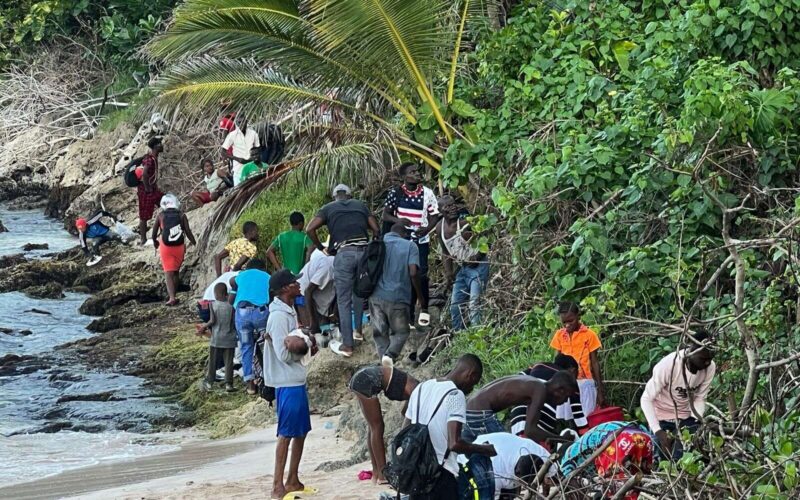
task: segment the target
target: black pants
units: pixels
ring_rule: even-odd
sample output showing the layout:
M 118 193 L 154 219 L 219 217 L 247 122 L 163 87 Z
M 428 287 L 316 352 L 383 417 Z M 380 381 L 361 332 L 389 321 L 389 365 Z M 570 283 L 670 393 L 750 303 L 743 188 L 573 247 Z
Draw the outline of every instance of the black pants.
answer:
M 216 372 L 218 362 L 221 358 L 224 362 L 225 372 L 225 380 L 226 384 L 233 384 L 233 365 L 235 348 L 218 348 L 213 346 L 209 348 L 209 355 L 207 379 L 208 383 L 214 383 L 216 379 Z
M 440 476 L 433 489 L 428 495 L 410 495 L 408 500 L 458 500 L 458 483 L 456 477 L 450 472 L 442 468 Z
M 421 244 L 417 243 L 419 254 L 419 259 L 420 263 L 418 271 L 421 291 L 426 303 L 429 299 L 429 278 L 428 274 L 429 268 L 428 264 L 430 249 L 430 243 L 425 243 Z M 410 318 L 412 323 L 415 323 L 415 309 L 417 301 L 417 296 L 416 291 L 412 286 L 412 300 L 410 308 Z

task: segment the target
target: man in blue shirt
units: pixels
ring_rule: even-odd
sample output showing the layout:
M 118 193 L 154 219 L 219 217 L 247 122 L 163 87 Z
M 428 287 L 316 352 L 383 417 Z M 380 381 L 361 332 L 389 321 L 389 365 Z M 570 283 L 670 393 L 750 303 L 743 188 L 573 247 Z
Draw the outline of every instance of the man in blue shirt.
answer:
M 408 240 L 408 231 L 403 223 L 399 222 L 393 225 L 390 232 L 384 236 L 385 254 L 382 274 L 372 295 L 369 300 L 374 340 L 378 354 L 384 365 L 393 366 L 394 361 L 399 357 L 410 333 L 410 313 L 412 301 L 412 286 L 423 312 L 427 311 L 427 301 L 421 290 L 419 249 L 416 244 Z
M 265 330 L 269 315 L 269 285 L 270 275 L 265 271 L 266 265 L 264 261 L 259 259 L 249 259 L 246 269 L 230 280 L 231 287 L 229 295 L 229 299 L 233 304 L 235 311 L 235 324 L 241 348 L 241 355 L 243 379 L 247 386 L 246 390 L 249 395 L 255 395 L 257 391 L 254 380 L 253 361 L 256 341 Z

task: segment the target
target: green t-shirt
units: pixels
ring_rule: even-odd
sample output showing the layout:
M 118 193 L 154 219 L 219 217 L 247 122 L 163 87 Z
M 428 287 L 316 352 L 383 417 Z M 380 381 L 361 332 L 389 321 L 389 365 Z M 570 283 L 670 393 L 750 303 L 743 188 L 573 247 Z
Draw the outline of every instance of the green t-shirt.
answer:
M 249 162 L 243 166 L 240 173 L 239 182 L 243 182 L 251 176 L 261 172 L 267 169 L 268 167 L 267 165 L 262 163 L 262 167 L 260 167 L 254 162 Z
M 311 240 L 305 232 L 290 230 L 279 234 L 272 242 L 272 245 L 281 256 L 283 266 L 294 274 L 298 274 L 304 266 L 306 249 L 313 244 Z

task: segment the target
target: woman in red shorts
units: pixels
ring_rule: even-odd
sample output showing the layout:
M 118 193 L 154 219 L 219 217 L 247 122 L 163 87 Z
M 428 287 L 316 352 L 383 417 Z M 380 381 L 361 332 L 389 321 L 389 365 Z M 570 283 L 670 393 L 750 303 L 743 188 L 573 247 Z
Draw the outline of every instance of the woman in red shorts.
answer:
M 180 204 L 176 196 L 172 194 L 167 194 L 162 197 L 160 204 L 161 212 L 158 216 L 152 232 L 153 245 L 158 249 L 166 279 L 166 285 L 169 296 L 166 306 L 175 306 L 178 302 L 176 295 L 178 284 L 178 274 L 185 255 L 185 238 L 193 244 L 197 244 L 195 240 L 186 217 L 180 210 Z

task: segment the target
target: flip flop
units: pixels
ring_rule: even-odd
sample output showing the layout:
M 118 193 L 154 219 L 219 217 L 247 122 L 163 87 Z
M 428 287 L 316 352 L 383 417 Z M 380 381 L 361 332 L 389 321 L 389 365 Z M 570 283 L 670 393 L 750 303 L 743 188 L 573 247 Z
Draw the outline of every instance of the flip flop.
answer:
M 341 350 L 342 343 L 337 341 L 331 341 L 329 345 L 330 349 L 336 354 L 337 354 L 346 358 L 350 358 L 352 356 L 352 352 L 346 352 Z
M 315 488 L 309 486 L 305 486 L 303 491 L 288 492 L 283 498 L 283 500 L 293 500 L 298 498 L 302 498 L 310 496 L 317 494 L 319 490 Z

